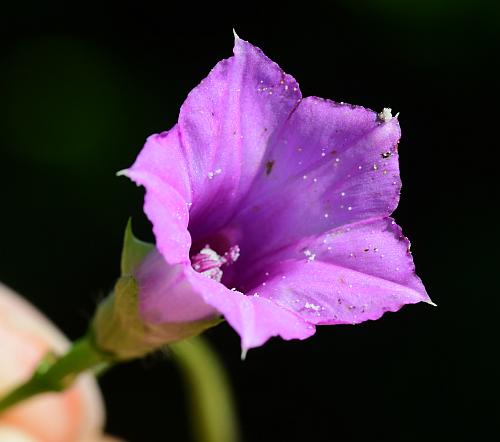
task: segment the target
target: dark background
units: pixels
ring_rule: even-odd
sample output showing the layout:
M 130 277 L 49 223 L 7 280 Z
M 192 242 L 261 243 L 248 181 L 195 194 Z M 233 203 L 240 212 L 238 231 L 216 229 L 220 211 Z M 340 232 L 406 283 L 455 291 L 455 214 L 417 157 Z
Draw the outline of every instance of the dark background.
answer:
M 385 1 L 365 3 L 341 1 L 313 12 L 312 21 L 303 17 L 300 8 L 285 7 L 277 14 L 266 10 L 266 5 L 249 5 L 269 22 L 236 20 L 201 26 L 167 10 L 121 6 L 119 11 L 106 12 L 52 13 L 42 6 L 2 15 L 0 50 L 0 198 L 0 280 L 17 290 L 43 310 L 71 339 L 82 335 L 99 299 L 111 289 L 117 276 L 123 228 L 132 215 L 137 235 L 151 240 L 150 227 L 141 212 L 142 190 L 114 173 L 130 165 L 149 134 L 171 128 L 186 94 L 204 77 L 216 62 L 231 55 L 233 25 L 240 36 L 260 47 L 300 82 L 304 96 L 317 95 L 381 110 L 384 106 L 399 112 L 403 134 L 400 151 L 403 194 L 395 216 L 411 241 L 417 270 L 438 308 L 427 305 L 408 306 L 377 321 L 355 326 L 320 327 L 315 337 L 303 342 L 273 341 L 249 353 L 246 362 L 241 362 L 238 336 L 225 324 L 207 333 L 228 369 L 236 394 L 244 441 L 365 441 L 494 440 L 499 432 L 498 332 L 495 320 L 498 310 L 497 219 L 493 215 L 499 200 L 495 187 L 499 164 L 495 159 L 498 110 L 493 93 L 498 77 L 500 15 L 495 3 L 422 1 L 416 3 Z M 130 441 L 190 441 L 181 378 L 166 357 L 156 356 L 115 368 L 100 380 L 108 408 L 107 431 Z

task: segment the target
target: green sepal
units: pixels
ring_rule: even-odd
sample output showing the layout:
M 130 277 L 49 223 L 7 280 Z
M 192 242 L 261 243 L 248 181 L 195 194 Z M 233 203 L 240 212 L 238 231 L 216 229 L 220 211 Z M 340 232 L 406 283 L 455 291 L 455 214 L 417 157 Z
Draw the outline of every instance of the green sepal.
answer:
M 134 270 L 154 248 L 154 245 L 140 240 L 135 237 L 132 230 L 132 223 L 130 217 L 126 226 L 124 237 L 121 259 L 121 275 L 132 275 Z
M 200 334 L 207 329 L 217 325 L 222 322 L 222 318 L 213 318 L 206 320 L 188 322 L 151 324 L 143 321 L 139 313 L 138 288 L 135 279 L 131 276 L 122 276 L 117 282 L 113 292 L 99 307 L 93 324 L 96 342 L 99 348 L 112 353 L 119 359 L 130 359 L 143 356 L 162 347 Z

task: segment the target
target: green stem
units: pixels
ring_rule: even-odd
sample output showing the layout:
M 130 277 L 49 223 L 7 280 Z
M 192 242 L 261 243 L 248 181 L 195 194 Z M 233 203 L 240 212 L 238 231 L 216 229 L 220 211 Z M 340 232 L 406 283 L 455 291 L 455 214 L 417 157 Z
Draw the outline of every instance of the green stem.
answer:
M 91 336 L 88 335 L 83 338 L 75 342 L 69 351 L 63 356 L 58 358 L 50 355 L 43 359 L 30 379 L 26 382 L 13 390 L 0 400 L 0 414 L 9 408 L 35 395 L 46 392 L 58 392 L 63 390 L 73 383 L 78 374 L 89 369 L 100 368 L 104 365 L 110 364 L 113 360 L 109 354 L 104 353 L 96 348 L 94 344 Z
M 198 442 L 234 442 L 239 440 L 238 420 L 236 415 L 231 388 L 224 369 L 216 354 L 206 340 L 200 336 L 168 345 L 176 361 L 187 384 L 189 392 L 189 403 L 191 410 L 191 417 L 194 439 Z

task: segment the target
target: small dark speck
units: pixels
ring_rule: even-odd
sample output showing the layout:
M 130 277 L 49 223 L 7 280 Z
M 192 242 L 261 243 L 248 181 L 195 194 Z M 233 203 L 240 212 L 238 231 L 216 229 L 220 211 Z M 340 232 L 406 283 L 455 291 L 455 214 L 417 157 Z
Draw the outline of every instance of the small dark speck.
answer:
M 265 126 L 264 131 L 265 132 L 269 131 L 268 130 Z
M 364 252 L 368 252 L 369 250 L 369 248 L 365 248 L 364 251 Z
M 215 116 L 215 112 L 211 112 L 211 116 Z
M 273 160 L 271 160 L 267 162 L 265 168 L 266 166 L 266 175 L 268 175 L 272 172 L 275 161 Z
M 330 151 L 331 155 L 336 156 L 337 154 L 337 150 L 333 149 L 335 150 L 332 150 L 331 153 Z
M 381 157 L 384 159 L 386 159 L 390 157 L 391 155 L 391 153 L 392 152 L 389 151 L 381 153 Z

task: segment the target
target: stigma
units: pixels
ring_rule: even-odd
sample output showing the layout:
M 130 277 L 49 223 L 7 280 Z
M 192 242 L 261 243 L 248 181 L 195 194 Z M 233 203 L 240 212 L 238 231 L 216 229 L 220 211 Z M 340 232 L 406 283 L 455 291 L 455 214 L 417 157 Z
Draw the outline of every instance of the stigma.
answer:
M 191 263 L 194 270 L 218 282 L 221 281 L 223 274 L 221 267 L 233 264 L 240 256 L 240 247 L 237 245 L 231 246 L 228 251 L 221 255 L 220 255 L 207 244 L 199 253 L 191 257 Z

